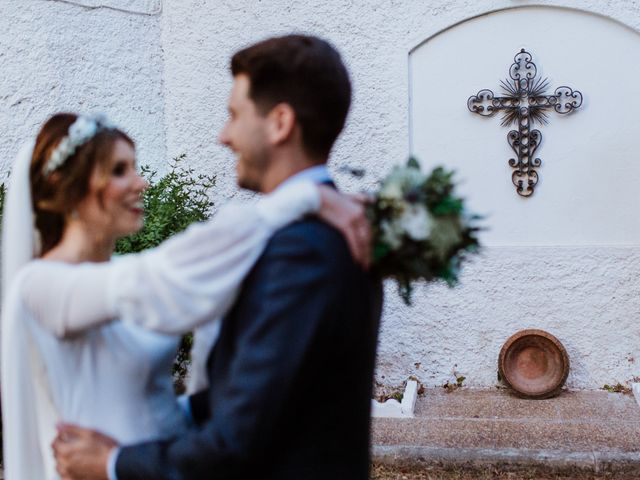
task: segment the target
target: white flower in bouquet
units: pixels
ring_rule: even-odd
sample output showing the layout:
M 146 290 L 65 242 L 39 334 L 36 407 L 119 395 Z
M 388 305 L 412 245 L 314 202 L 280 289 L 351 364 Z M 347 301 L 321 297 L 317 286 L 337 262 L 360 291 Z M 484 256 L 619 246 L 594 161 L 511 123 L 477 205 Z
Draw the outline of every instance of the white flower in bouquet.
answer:
M 403 200 L 403 191 L 402 186 L 400 182 L 387 182 L 382 188 L 379 193 L 379 197 L 381 200 L 385 200 L 391 203 L 399 202 Z
M 404 230 L 411 239 L 418 241 L 426 240 L 430 235 L 432 227 L 432 222 L 426 206 L 419 204 L 409 204 L 405 209 L 398 221 L 401 227 L 400 230 Z
M 480 229 L 475 223 L 482 218 L 466 211 L 463 199 L 457 196 L 454 191 L 453 172 L 438 166 L 427 175 L 421 171 L 419 163 L 414 159 L 410 159 L 406 166 L 395 167 L 383 181 L 369 212 L 374 232 L 373 257 L 374 268 L 384 277 L 397 279 L 401 297 L 409 305 L 414 281 L 421 280 L 429 282 L 440 278 L 452 286 L 457 282 L 461 263 L 479 248 L 477 233 Z
M 385 221 L 381 222 L 380 227 L 383 239 L 392 250 L 395 250 L 401 247 L 402 243 L 403 231 L 400 223 L 394 220 L 395 221 Z
M 404 167 L 394 167 L 392 171 L 386 179 L 378 193 L 378 197 L 381 201 L 389 206 L 393 206 L 400 207 L 404 206 L 406 193 L 419 188 L 424 183 L 426 176 L 420 170 L 414 169 L 408 169 Z

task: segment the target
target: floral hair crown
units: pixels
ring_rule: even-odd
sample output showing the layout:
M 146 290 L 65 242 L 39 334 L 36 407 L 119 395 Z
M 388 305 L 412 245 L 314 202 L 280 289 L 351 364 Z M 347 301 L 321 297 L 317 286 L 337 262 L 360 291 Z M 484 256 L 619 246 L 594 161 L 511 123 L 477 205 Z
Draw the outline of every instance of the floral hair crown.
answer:
M 114 129 L 115 127 L 105 116 L 99 115 L 90 116 L 80 115 L 69 128 L 67 136 L 64 137 L 54 149 L 44 167 L 44 174 L 49 175 L 63 165 L 69 157 L 73 155 L 79 147 L 83 145 L 93 138 L 99 131 L 106 129 Z

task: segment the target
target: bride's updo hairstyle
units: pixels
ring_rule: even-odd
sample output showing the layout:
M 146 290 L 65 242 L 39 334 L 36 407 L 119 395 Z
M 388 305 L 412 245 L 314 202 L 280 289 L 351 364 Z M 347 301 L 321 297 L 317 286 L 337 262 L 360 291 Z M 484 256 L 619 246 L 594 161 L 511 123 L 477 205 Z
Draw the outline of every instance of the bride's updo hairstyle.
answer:
M 78 115 L 67 113 L 61 113 L 53 116 L 43 125 L 37 137 L 30 168 L 30 179 L 32 202 L 35 214 L 35 225 L 41 236 L 41 255 L 47 253 L 61 240 L 67 217 L 71 215 L 77 205 L 89 193 L 89 182 L 95 166 L 103 170 L 104 186 L 108 183 L 108 173 L 107 168 L 116 140 L 123 140 L 135 147 L 134 143 L 128 135 L 116 128 L 99 128 L 91 138 L 77 147 L 74 152 L 65 158 L 60 165 L 51 171 L 51 160 L 61 142 L 69 135 L 69 128 L 79 119 Z

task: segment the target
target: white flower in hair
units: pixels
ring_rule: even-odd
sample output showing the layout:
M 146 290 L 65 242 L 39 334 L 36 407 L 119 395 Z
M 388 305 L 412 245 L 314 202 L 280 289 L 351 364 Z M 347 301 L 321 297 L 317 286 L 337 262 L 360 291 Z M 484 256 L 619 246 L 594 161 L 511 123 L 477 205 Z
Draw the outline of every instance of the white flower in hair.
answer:
M 117 127 L 105 114 L 101 113 L 96 113 L 98 114 L 94 114 L 91 118 L 93 118 L 101 129 L 116 129 Z
M 67 159 L 75 153 L 78 148 L 93 138 L 101 129 L 112 129 L 116 127 L 103 115 L 89 116 L 84 116 L 80 115 L 76 120 L 69 128 L 68 133 L 59 143 L 52 153 L 44 168 L 44 174 L 48 175 L 63 165 Z

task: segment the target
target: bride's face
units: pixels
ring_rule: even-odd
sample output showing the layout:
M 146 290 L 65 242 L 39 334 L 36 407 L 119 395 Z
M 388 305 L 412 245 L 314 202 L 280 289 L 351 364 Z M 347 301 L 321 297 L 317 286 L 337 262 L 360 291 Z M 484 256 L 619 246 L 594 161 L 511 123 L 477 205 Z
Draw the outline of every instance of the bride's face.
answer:
M 140 230 L 143 225 L 143 210 L 142 193 L 147 186 L 147 182 L 137 172 L 134 148 L 124 140 L 117 139 L 110 158 L 105 168 L 94 167 L 89 184 L 89 193 L 80 203 L 76 209 L 79 219 L 88 224 L 94 234 L 115 239 L 132 234 Z

